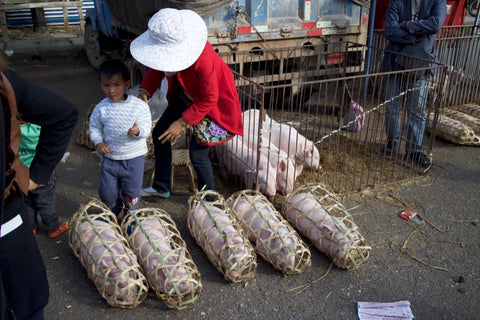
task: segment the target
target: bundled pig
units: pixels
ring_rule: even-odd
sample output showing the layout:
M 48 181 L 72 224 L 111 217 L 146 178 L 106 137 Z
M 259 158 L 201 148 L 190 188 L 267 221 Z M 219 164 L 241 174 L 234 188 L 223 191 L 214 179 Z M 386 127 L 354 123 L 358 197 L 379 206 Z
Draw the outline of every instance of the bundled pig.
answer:
M 227 204 L 231 209 L 248 238 L 255 246 L 255 251 L 278 270 L 286 274 L 291 274 L 303 272 L 307 268 L 311 266 L 311 260 L 310 251 L 295 231 L 266 198 L 266 197 L 259 192 L 251 190 L 244 190 L 231 195 L 227 200 Z
M 257 167 L 257 151 L 254 150 L 248 147 L 248 145 L 243 143 L 243 139 L 239 136 L 237 136 L 217 147 L 218 157 L 224 174 L 228 173 L 232 175 L 242 177 L 245 185 L 247 189 L 254 189 L 255 177 L 258 176 L 259 180 L 258 184 L 261 191 L 265 193 L 267 196 L 272 197 L 276 194 L 276 171 L 275 169 L 264 155 L 260 153 L 260 159 Z
M 75 255 L 87 271 L 89 277 L 94 283 L 98 291 L 109 304 L 116 307 L 129 308 L 135 307 L 145 299 L 148 291 L 147 281 L 142 273 L 136 256 L 129 247 L 126 240 L 122 235 L 115 216 L 104 204 L 97 200 L 92 200 L 77 211 L 72 218 L 69 233 L 69 245 Z
M 233 282 L 243 282 L 254 276 L 254 272 L 256 267 L 256 255 L 253 247 L 247 239 L 235 218 L 230 215 L 230 209 L 226 206 L 224 198 L 218 193 L 214 191 L 203 191 L 194 193 L 189 199 L 189 209 L 187 217 L 187 225 L 191 234 L 198 244 L 203 250 L 211 262 L 224 276 L 226 280 Z
M 147 278 L 149 285 L 155 292 L 158 298 L 162 299 L 169 308 L 183 309 L 197 301 L 202 287 L 199 272 L 186 247 L 185 243 L 171 218 L 165 211 L 155 208 L 145 208 L 129 212 L 122 222 L 122 229 L 130 245 L 137 255 Z
M 253 145 L 258 142 L 258 134 L 261 134 L 262 147 L 268 147 L 268 143 L 272 143 L 275 147 L 284 152 L 290 157 L 293 157 L 304 164 L 305 166 L 316 170 L 320 169 L 320 155 L 318 150 L 312 141 L 308 139 L 297 131 L 294 127 L 286 124 L 277 122 L 265 114 L 265 119 L 260 122 L 260 110 L 252 109 L 242 113 L 245 135 L 249 137 L 248 142 L 253 149 L 257 146 Z M 261 129 L 258 128 L 261 123 Z
M 368 259 L 369 254 L 371 247 L 367 245 L 358 228 L 353 221 L 351 216 L 333 194 L 320 184 L 311 184 L 302 186 L 286 197 L 283 207 L 282 214 L 297 230 L 311 241 L 317 249 L 329 256 L 337 266 L 349 269 L 355 269 Z

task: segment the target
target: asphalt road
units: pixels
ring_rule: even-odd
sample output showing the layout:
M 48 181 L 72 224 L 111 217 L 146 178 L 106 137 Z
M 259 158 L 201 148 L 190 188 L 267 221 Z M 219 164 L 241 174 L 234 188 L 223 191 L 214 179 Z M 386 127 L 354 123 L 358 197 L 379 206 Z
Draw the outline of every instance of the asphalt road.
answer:
M 175 196 L 167 201 L 142 202 L 142 206 L 163 207 L 174 219 L 202 276 L 203 287 L 199 300 L 193 305 L 183 310 L 170 309 L 152 293 L 135 309 L 111 308 L 99 294 L 86 272 L 68 247 L 66 234 L 54 240 L 48 238 L 45 232 L 40 231 L 37 238 L 47 269 L 50 286 L 50 301 L 46 309 L 46 319 L 308 319 L 357 319 L 357 301 L 391 302 L 408 299 L 416 319 L 479 319 L 480 309 L 480 148 L 459 146 L 437 140 L 434 152 L 434 166 L 426 176 L 407 183 L 351 195 L 342 199 L 366 239 L 373 248 L 369 259 L 357 271 L 349 271 L 333 266 L 328 258 L 309 244 L 312 256 L 312 267 L 300 274 L 284 276 L 259 257 L 255 278 L 244 285 L 227 283 L 194 242 L 186 227 L 187 196 Z M 11 66 L 21 75 L 62 95 L 74 103 L 80 111 L 82 120 L 88 107 L 103 98 L 97 83 L 96 74 L 80 51 L 66 56 L 50 55 L 12 59 Z M 82 122 L 77 125 L 68 149 L 69 157 L 57 167 L 57 209 L 62 219 L 70 219 L 76 210 L 91 197 L 96 197 L 99 180 L 99 159 L 87 149 L 74 143 Z M 429 223 L 418 225 L 399 218 L 399 212 L 409 208 L 417 209 Z M 225 193 L 233 191 L 226 187 L 221 189 Z

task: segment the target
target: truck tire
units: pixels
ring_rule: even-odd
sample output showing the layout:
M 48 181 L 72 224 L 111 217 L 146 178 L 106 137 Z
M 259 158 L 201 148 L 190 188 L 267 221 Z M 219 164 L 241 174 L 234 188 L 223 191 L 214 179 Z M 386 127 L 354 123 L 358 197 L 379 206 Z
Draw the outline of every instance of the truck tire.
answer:
M 479 0 L 471 0 L 468 5 L 468 12 L 472 17 L 476 17 L 479 9 Z
M 147 68 L 139 63 L 133 59 L 127 59 L 125 62 L 130 72 L 130 76 L 131 86 L 133 87 L 141 83 L 142 80 L 145 75 Z
M 102 51 L 100 44 L 98 40 L 99 35 L 98 31 L 94 31 L 91 23 L 87 22 L 85 26 L 84 39 L 84 45 L 87 57 L 91 65 L 97 70 L 101 64 L 107 57 Z

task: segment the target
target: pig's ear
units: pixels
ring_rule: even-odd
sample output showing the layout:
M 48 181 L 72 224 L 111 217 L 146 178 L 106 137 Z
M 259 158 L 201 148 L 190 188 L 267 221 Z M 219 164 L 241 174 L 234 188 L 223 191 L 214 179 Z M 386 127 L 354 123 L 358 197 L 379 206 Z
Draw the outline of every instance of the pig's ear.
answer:
M 287 170 L 287 165 L 286 161 L 282 159 L 282 160 L 279 161 L 279 163 L 278 168 L 280 172 L 283 172 Z
M 296 164 L 295 171 L 295 178 L 297 178 L 301 173 L 303 169 L 303 164 L 298 164 L 297 166 Z
M 307 155 L 311 157 L 313 157 L 314 151 L 313 145 L 310 145 L 308 149 L 306 151 Z

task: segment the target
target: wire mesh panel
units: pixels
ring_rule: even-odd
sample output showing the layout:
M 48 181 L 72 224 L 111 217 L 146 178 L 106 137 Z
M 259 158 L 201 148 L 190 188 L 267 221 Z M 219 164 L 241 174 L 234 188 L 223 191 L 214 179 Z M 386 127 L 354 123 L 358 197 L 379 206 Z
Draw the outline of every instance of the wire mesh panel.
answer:
M 244 112 L 244 136 L 239 144 L 253 140 L 254 149 L 249 143 L 250 150 L 256 154 L 257 166 L 253 169 L 260 168 L 263 154 L 271 163 L 279 159 L 278 154 L 286 153 L 285 161 L 294 160 L 294 166 L 287 165 L 285 170 L 295 171 L 294 176 L 287 172 L 284 177 L 279 173 L 282 168 L 281 162 L 272 163 L 275 174 L 277 190 L 281 190 L 279 181 L 283 178 L 289 183 L 292 175 L 296 188 L 307 183 L 324 182 L 336 193 L 346 193 L 388 184 L 416 177 L 428 168 L 415 165 L 415 161 L 406 150 L 410 150 L 408 143 L 413 135 L 423 135 L 423 130 L 409 126 L 415 116 L 425 119 L 426 113 L 438 114 L 438 106 L 436 102 L 443 87 L 446 67 L 441 65 L 430 66 L 420 59 L 404 56 L 405 70 L 388 73 L 364 74 L 364 61 L 366 50 L 371 50 L 372 56 L 383 56 L 386 51 L 350 43 L 340 43 L 324 51 L 313 47 L 312 52 L 282 50 L 264 54 L 272 57 L 272 63 L 250 64 L 248 73 L 243 62 L 251 60 L 252 53 L 236 54 L 234 67 L 244 74 L 234 71 Z M 386 132 L 392 122 L 386 121 L 392 108 L 398 113 L 399 124 L 395 123 L 398 134 L 396 153 L 387 154 L 384 147 L 387 143 Z M 433 136 L 428 133 L 421 143 L 426 154 L 433 155 Z M 326 61 L 338 57 L 335 64 L 323 66 L 312 61 Z M 320 168 L 314 164 L 317 149 L 320 155 Z M 278 72 L 285 69 L 286 65 L 291 66 L 288 74 Z M 269 179 L 269 175 L 261 174 L 261 179 Z M 417 108 L 425 104 L 425 112 Z M 260 182 L 258 172 L 255 182 Z M 429 127 L 434 128 L 434 123 L 429 123 Z M 274 58 L 283 57 L 280 62 Z M 252 113 L 252 109 L 258 109 L 256 113 Z M 246 112 L 249 118 L 245 122 Z M 272 186 L 267 180 L 266 186 Z M 290 192 L 281 192 L 284 196 Z

